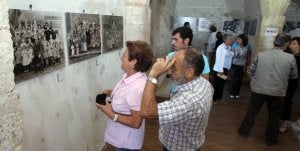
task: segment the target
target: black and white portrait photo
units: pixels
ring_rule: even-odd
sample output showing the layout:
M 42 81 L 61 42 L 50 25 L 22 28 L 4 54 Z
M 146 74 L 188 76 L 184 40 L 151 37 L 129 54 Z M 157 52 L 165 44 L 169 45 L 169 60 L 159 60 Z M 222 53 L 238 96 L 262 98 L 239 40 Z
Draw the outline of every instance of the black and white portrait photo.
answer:
M 221 18 L 223 19 L 223 25 L 222 29 L 224 33 L 230 33 L 234 35 L 240 34 L 244 32 L 244 24 L 245 20 L 241 19 L 232 19 L 230 18 L 225 17 Z
M 109 52 L 115 50 L 123 48 L 123 18 L 122 16 L 118 16 L 102 15 L 102 19 L 103 35 L 103 53 Z
M 196 26 L 197 22 L 197 18 L 193 17 L 178 17 L 176 22 L 175 23 L 175 28 L 179 27 L 184 26 L 184 23 L 188 22 L 190 26 L 190 27 L 193 31 L 193 32 L 197 31 L 197 27 L 196 29 L 197 25 Z
M 256 32 L 257 25 L 258 23 L 258 19 L 254 18 L 255 19 L 251 19 L 249 23 L 249 27 L 248 31 L 249 35 L 255 36 Z
M 63 37 L 62 26 L 62 18 L 60 13 L 53 12 L 35 11 L 30 10 L 10 9 L 9 12 L 9 17 L 10 29 L 12 36 L 14 52 L 14 67 L 15 81 L 18 82 L 27 79 L 62 68 L 65 64 L 64 55 Z
M 69 61 L 69 64 L 75 63 L 101 54 L 101 40 L 100 29 L 101 31 L 100 24 L 100 16 L 95 14 L 73 13 L 67 13 L 65 14 L 66 22 L 67 44 Z

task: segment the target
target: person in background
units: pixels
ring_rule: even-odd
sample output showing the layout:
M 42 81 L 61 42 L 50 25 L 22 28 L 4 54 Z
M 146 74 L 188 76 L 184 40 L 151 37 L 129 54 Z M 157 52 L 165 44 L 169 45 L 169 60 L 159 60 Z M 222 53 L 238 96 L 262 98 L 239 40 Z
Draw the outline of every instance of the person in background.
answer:
M 248 48 L 248 38 L 245 34 L 241 34 L 237 36 L 237 41 L 238 45 L 232 48 L 234 52 L 231 68 L 231 77 L 230 86 L 229 95 L 231 99 L 239 99 L 240 97 L 239 93 L 240 91 L 241 83 L 243 78 L 244 72 L 247 68 L 249 64 L 248 61 L 249 56 L 251 56 L 251 52 Z
M 189 22 L 185 22 L 183 26 L 186 27 L 190 27 L 190 23 Z
M 216 34 L 216 36 L 217 40 L 215 44 L 214 49 L 216 52 L 216 48 L 217 49 L 219 45 L 223 44 L 224 40 L 223 42 L 223 36 L 222 32 L 218 31 Z
M 193 35 L 191 28 L 187 27 L 177 27 L 172 33 L 172 46 L 175 51 L 171 52 L 167 55 L 170 60 L 172 59 L 176 51 L 190 47 L 191 47 Z M 205 64 L 204 69 L 202 72 L 201 76 L 208 80 L 209 80 L 209 74 L 210 70 L 208 60 L 206 56 L 202 54 Z M 172 94 L 175 90 L 177 86 L 176 82 L 173 82 L 171 85 L 171 92 Z
M 285 132 L 287 129 L 291 119 L 291 113 L 293 101 L 293 97 L 298 85 L 298 83 L 299 75 L 298 78 L 294 79 L 290 79 L 288 82 L 288 85 L 286 93 L 284 100 L 284 104 L 281 115 L 281 120 L 282 118 L 283 122 L 279 130 L 281 132 Z M 298 74 L 299 74 L 300 68 L 300 37 L 295 37 L 291 39 L 289 44 L 289 48 L 287 51 L 287 53 L 293 54 L 296 60 L 298 70 Z
M 111 104 L 101 105 L 96 103 L 96 107 L 109 117 L 105 132 L 105 138 L 104 140 L 106 143 L 102 149 L 102 151 L 112 150 L 119 151 L 136 151 L 141 149 L 143 144 L 145 127 L 145 121 L 140 115 L 141 100 L 144 88 L 147 78 L 146 72 L 152 64 L 153 58 L 153 54 L 151 46 L 147 43 L 143 41 L 127 41 L 126 44 L 127 48 L 121 58 L 122 64 L 122 68 L 125 72 L 122 79 L 119 81 L 113 90 L 106 90 L 102 92 L 111 97 Z
M 206 52 L 209 59 L 210 68 L 212 68 L 212 66 L 214 62 L 213 62 L 215 55 L 215 49 L 214 49 L 217 39 L 216 35 L 217 31 L 216 33 L 217 29 L 216 26 L 212 25 L 211 27 L 210 25 L 209 31 L 210 29 L 210 34 L 206 43 L 205 44 L 206 48 Z
M 186 27 L 179 27 L 174 30 L 173 29 L 172 36 L 172 40 L 171 44 L 174 51 L 170 52 L 167 56 L 170 58 L 168 59 L 172 59 L 173 56 L 177 50 L 185 49 L 186 48 L 191 47 L 193 38 L 193 33 L 191 29 L 192 28 Z M 208 77 L 210 70 L 209 66 L 208 59 L 205 55 L 202 54 L 204 59 L 205 64 L 204 69 L 203 73 L 202 71 L 202 76 L 206 79 L 208 80 L 209 77 Z
M 141 116 L 145 118 L 158 118 L 159 122 L 159 139 L 163 146 L 165 151 L 200 151 L 205 139 L 205 133 L 212 104 L 213 88 L 209 82 L 200 76 L 202 71 L 203 71 L 204 65 L 203 55 L 191 48 L 187 48 L 185 49 L 176 51 L 176 52 L 171 62 L 168 57 L 164 58 L 158 58 L 149 73 L 148 80 L 145 87 L 142 99 Z M 180 84 L 171 96 L 170 100 L 165 101 L 161 103 L 157 103 L 155 94 L 157 78 L 164 73 L 169 71 L 171 73 L 171 77 Z
M 231 46 L 233 42 L 233 35 L 229 34 L 225 34 L 224 37 L 224 43 L 219 46 L 216 51 L 216 58 L 215 63 L 213 68 L 214 72 L 214 79 L 213 84 L 215 91 L 213 98 L 213 100 L 216 104 L 218 100 L 222 100 L 223 96 L 223 92 L 225 81 L 226 79 L 221 78 L 220 76 L 227 76 L 227 71 L 230 70 L 233 53 L 231 49 Z
M 274 41 L 274 48 L 265 51 L 259 52 L 253 61 L 248 71 L 249 76 L 251 80 L 251 97 L 246 114 L 238 130 L 240 136 L 247 138 L 251 129 L 254 125 L 256 116 L 258 112 L 265 102 L 267 103 L 268 113 L 269 117 L 267 123 L 265 134 L 266 138 L 266 145 L 271 146 L 278 142 L 280 116 L 283 105 L 289 79 L 293 79 L 297 78 L 297 68 L 295 59 L 293 55 L 283 52 L 286 48 L 290 39 L 290 36 L 284 33 L 282 33 L 277 35 Z
M 214 47 L 213 46 L 214 51 L 212 52 L 215 52 L 211 55 L 213 55 L 211 61 L 210 66 L 211 64 L 211 68 L 212 70 L 214 63 L 215 65 L 215 61 L 216 51 L 219 45 L 223 44 L 224 40 L 223 42 L 223 36 L 222 32 L 218 31 L 217 33 L 216 31 L 216 41 Z

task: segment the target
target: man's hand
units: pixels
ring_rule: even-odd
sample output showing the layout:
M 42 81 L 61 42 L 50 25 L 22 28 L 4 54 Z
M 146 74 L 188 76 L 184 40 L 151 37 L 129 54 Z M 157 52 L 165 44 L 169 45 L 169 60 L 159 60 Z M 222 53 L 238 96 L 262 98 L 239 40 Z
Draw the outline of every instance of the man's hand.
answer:
M 175 62 L 175 58 L 174 58 L 170 61 L 168 57 L 166 55 L 166 58 L 157 58 L 155 63 L 152 68 L 149 74 L 149 76 L 155 77 L 156 78 L 160 76 L 162 74 L 166 72 L 173 66 Z

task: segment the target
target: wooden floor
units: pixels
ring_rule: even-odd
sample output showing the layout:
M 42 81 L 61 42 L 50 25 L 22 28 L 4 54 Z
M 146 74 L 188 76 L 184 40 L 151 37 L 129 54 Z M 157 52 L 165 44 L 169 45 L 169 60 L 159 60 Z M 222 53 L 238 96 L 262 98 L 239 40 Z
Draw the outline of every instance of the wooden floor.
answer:
M 262 108 L 256 118 L 256 122 L 250 133 L 249 138 L 243 138 L 238 135 L 237 130 L 241 121 L 246 111 L 250 95 L 250 89 L 247 83 L 242 88 L 241 99 L 237 100 L 232 100 L 228 98 L 228 85 L 225 85 L 224 99 L 225 101 L 213 105 L 210 115 L 208 126 L 206 132 L 206 138 L 205 142 L 203 146 L 203 151 L 300 151 L 300 141 L 289 131 L 280 135 L 278 144 L 270 147 L 265 144 L 265 138 L 264 136 L 265 126 L 267 122 L 267 114 L 266 105 Z M 162 151 L 162 146 L 158 139 L 158 123 L 157 119 L 146 119 L 146 130 L 145 139 L 142 151 Z M 293 119 L 300 118 L 300 92 L 299 87 L 294 98 Z

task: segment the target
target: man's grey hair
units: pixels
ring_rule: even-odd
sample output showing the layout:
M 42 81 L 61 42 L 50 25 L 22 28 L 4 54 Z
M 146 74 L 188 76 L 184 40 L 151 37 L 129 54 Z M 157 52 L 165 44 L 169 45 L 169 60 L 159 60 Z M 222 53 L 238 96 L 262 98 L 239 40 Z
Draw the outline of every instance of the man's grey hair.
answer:
M 196 48 L 192 48 L 191 47 L 187 48 L 185 52 L 184 63 L 184 67 L 185 69 L 189 68 L 193 68 L 194 70 L 194 75 L 196 76 L 200 76 L 202 74 L 204 67 L 204 60 L 202 55 Z
M 227 33 L 223 35 L 223 40 L 224 42 L 230 38 L 234 37 L 233 36 L 232 34 Z
M 279 33 L 276 37 L 274 41 L 274 46 L 277 47 L 283 47 L 290 41 L 291 37 L 285 33 Z

